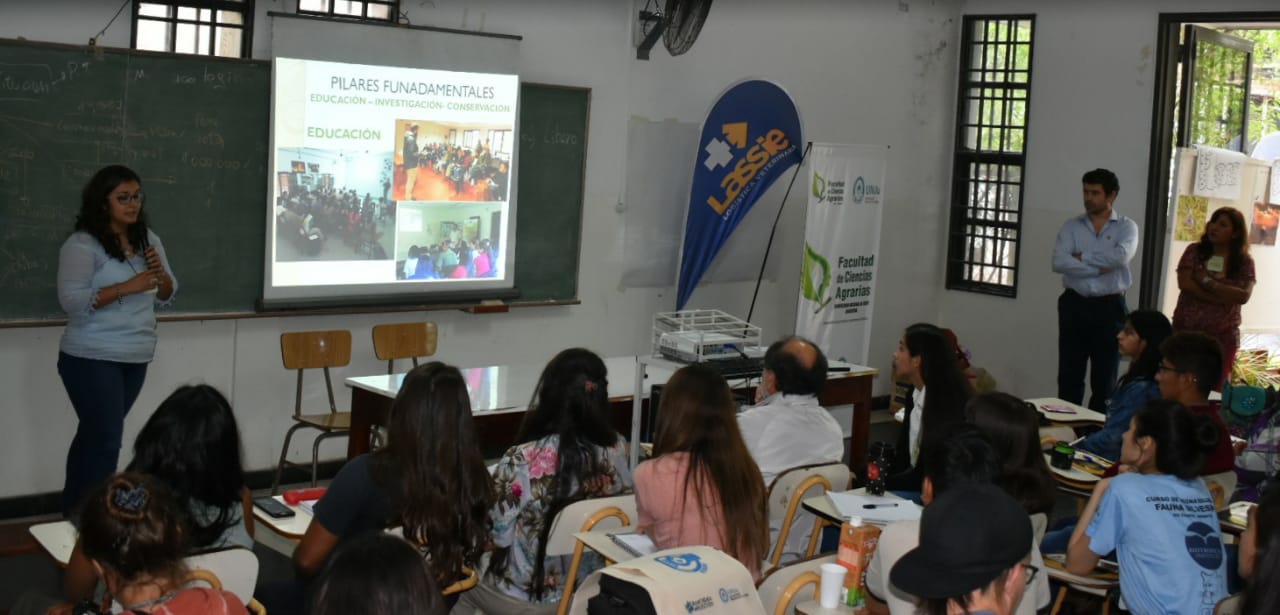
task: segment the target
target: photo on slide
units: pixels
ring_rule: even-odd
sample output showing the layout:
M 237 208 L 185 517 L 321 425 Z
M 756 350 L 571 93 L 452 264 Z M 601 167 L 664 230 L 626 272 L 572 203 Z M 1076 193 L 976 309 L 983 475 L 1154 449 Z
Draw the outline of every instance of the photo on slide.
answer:
M 508 126 L 435 122 L 415 119 L 398 119 L 395 123 L 396 146 L 392 198 L 397 201 L 438 201 L 502 202 L 508 200 L 508 181 L 513 148 L 513 130 Z
M 282 148 L 277 151 L 275 222 L 275 262 L 315 261 L 389 261 L 393 246 L 396 203 L 389 198 L 393 168 L 393 152 L 363 152 L 329 150 L 314 148 Z
M 400 203 L 396 219 L 395 245 L 396 275 L 397 280 L 416 280 L 477 279 L 501 277 L 500 237 L 504 221 L 502 203 L 410 203 Z

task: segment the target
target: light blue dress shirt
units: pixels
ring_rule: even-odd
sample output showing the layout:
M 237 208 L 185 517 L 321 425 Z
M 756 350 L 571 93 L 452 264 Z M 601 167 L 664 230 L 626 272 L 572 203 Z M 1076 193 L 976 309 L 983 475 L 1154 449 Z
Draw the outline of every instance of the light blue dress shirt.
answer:
M 1129 264 L 1135 255 L 1139 242 L 1137 225 L 1132 219 L 1119 215 L 1113 208 L 1111 217 L 1099 232 L 1095 232 L 1094 227 L 1087 214 L 1076 216 L 1064 223 L 1057 236 L 1052 259 L 1053 272 L 1062 274 L 1064 287 L 1087 297 L 1097 297 L 1124 293 L 1133 282 Z M 1080 259 L 1074 258 L 1073 253 L 1080 253 Z
M 147 363 L 153 358 L 156 341 L 155 305 L 170 305 L 177 294 L 178 283 L 167 260 L 166 252 L 158 236 L 148 230 L 149 242 L 156 250 L 165 269 L 173 281 L 173 292 L 165 302 L 158 301 L 156 293 L 138 293 L 126 295 L 99 308 L 94 308 L 100 288 L 127 281 L 147 269 L 145 257 L 140 251 L 130 259 L 122 261 L 110 257 L 97 239 L 83 231 L 76 231 L 65 241 L 60 251 L 57 284 L 59 302 L 68 319 L 60 344 L 60 351 L 75 357 L 129 363 Z

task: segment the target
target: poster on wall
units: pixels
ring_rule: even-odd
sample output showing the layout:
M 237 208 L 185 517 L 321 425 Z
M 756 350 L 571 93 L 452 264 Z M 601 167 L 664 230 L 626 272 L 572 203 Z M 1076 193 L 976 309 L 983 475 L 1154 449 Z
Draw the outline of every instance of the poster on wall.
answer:
M 1203 232 L 1207 217 L 1208 201 L 1206 197 L 1182 195 L 1177 198 L 1177 206 L 1175 218 L 1174 240 L 1179 241 L 1197 241 Z

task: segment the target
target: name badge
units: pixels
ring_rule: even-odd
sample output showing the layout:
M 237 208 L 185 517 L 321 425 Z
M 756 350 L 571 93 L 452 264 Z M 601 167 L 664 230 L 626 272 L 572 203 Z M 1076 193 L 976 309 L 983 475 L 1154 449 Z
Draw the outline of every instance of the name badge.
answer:
M 1206 262 L 1206 269 L 1211 272 L 1220 273 L 1224 271 L 1225 267 L 1225 259 L 1221 256 L 1213 256 Z

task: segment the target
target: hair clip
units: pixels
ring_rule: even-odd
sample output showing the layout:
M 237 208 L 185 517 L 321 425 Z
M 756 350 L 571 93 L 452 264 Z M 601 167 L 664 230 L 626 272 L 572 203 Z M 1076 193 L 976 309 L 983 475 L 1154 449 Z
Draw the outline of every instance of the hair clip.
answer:
M 141 512 L 146 505 L 148 500 L 148 494 L 144 485 L 139 484 L 129 489 L 122 487 L 117 487 L 112 494 L 112 500 L 114 505 L 118 508 L 127 512 L 136 514 Z

